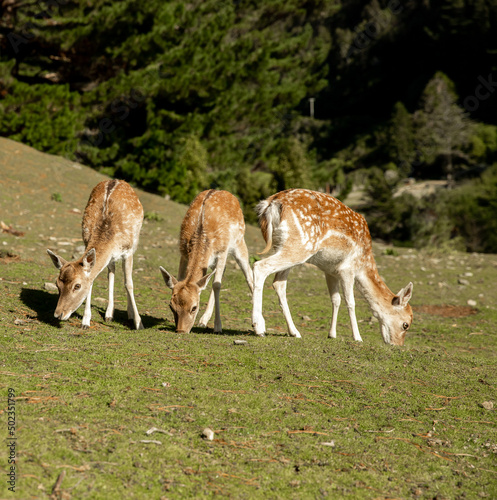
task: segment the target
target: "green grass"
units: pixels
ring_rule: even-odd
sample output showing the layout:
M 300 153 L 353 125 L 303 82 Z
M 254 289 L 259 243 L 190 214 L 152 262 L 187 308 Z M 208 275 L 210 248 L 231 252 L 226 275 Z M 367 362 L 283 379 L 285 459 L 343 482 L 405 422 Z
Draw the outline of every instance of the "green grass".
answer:
M 62 202 L 62 195 L 61 197 L 60 193 L 53 193 L 51 196 L 52 201 L 61 202 Z
M 66 474 L 52 498 L 205 498 L 213 496 L 240 498 L 447 498 L 497 498 L 497 437 L 495 411 L 482 408 L 482 403 L 495 400 L 497 381 L 497 314 L 495 292 L 497 256 L 456 253 L 445 255 L 374 246 L 380 272 L 394 292 L 413 280 L 415 318 L 404 348 L 385 346 L 365 302 L 358 296 L 357 311 L 363 344 L 353 342 L 345 306 L 340 311 L 337 340 L 327 339 L 331 308 L 323 274 L 308 265 L 291 271 L 287 298 L 303 339 L 287 338 L 284 320 L 269 281 L 264 296 L 264 313 L 269 331 L 265 339 L 253 336 L 250 325 L 251 299 L 242 274 L 229 260 L 221 294 L 223 334 L 196 328 L 188 335 L 175 334 L 168 304 L 170 294 L 158 271 L 159 264 L 176 271 L 178 263 L 177 237 L 185 207 L 139 191 L 146 211 L 159 215 L 145 220 L 135 262 L 135 294 L 145 331 L 130 330 L 120 268 L 116 277 L 116 313 L 114 323 L 104 323 L 106 282 L 104 273 L 95 281 L 91 329 L 80 330 L 82 309 L 64 324 L 52 318 L 58 295 L 45 290 L 44 283 L 54 281 L 57 273 L 45 251 L 48 246 L 69 259 L 81 243 L 80 220 L 90 190 L 103 177 L 93 171 L 0 139 L 1 198 L 0 219 L 26 234 L 22 238 L 0 233 L 0 337 L 2 348 L 0 372 L 2 437 L 7 437 L 7 388 L 16 389 L 18 476 L 16 494 L 9 493 L 5 480 L 0 488 L 0 498 L 49 498 L 62 470 Z M 247 242 L 253 256 L 264 247 L 258 228 L 247 228 Z M 0 469 L 7 473 L 7 449 L 0 447 Z M 213 442 L 201 438 L 205 427 L 215 430 Z M 51 201 L 52 192 L 61 192 L 61 203 Z M 466 272 L 469 285 L 457 283 Z M 234 339 L 245 339 L 248 344 L 235 346 Z M 153 426 L 165 432 L 146 434 Z M 468 299 L 478 302 L 474 309 L 467 305 Z

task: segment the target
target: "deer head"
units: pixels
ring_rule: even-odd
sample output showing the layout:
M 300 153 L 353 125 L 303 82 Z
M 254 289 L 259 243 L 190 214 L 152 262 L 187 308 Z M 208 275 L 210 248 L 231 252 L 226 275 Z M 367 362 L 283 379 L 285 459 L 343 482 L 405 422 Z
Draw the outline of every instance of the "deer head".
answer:
M 193 326 L 199 310 L 200 294 L 207 286 L 210 279 L 213 275 L 214 271 L 195 282 L 193 282 L 187 279 L 180 281 L 170 274 L 161 266 L 159 267 L 166 285 L 172 290 L 171 300 L 169 305 L 174 317 L 176 328 L 176 332 L 181 333 L 189 333 Z
M 54 265 L 60 272 L 56 282 L 57 287 L 59 291 L 59 297 L 54 317 L 64 321 L 69 319 L 73 312 L 77 310 L 86 298 L 91 288 L 94 278 L 91 273 L 96 261 L 96 252 L 93 247 L 82 256 L 79 260 L 72 262 L 68 262 L 48 249 L 47 252 L 51 258 Z
M 393 298 L 391 302 L 393 307 L 389 314 L 385 314 L 380 317 L 380 326 L 382 335 L 385 343 L 395 345 L 403 346 L 406 334 L 413 320 L 413 315 L 411 307 L 408 303 L 412 296 L 413 286 L 411 281 L 407 286 L 401 289 Z

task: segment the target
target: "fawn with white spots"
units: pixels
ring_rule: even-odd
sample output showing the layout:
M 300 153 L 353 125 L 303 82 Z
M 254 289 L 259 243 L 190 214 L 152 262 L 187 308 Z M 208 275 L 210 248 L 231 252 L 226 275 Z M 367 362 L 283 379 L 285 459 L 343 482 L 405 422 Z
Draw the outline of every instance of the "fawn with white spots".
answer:
M 127 297 L 127 306 L 128 318 L 133 320 L 136 329 L 142 329 L 143 325 L 134 298 L 132 277 L 133 255 L 137 247 L 144 214 L 142 206 L 134 190 L 125 181 L 107 180 L 99 183 L 91 192 L 82 220 L 82 230 L 85 249 L 84 255 L 76 261 L 68 262 L 48 249 L 47 251 L 60 273 L 56 283 L 59 291 L 59 297 L 54 316 L 59 319 L 66 320 L 86 301 L 82 324 L 83 329 L 89 328 L 91 317 L 91 293 L 94 280 L 104 268 L 108 267 L 109 301 L 105 316 L 106 321 L 112 320 L 114 313 L 114 287 L 115 263 L 122 259 Z
M 378 318 L 384 343 L 403 346 L 406 333 L 412 322 L 413 316 L 409 302 L 414 284 L 409 284 L 395 295 L 389 289 L 379 275 L 373 255 L 370 232 L 363 216 L 355 212 L 330 195 L 302 189 L 291 189 L 275 194 L 257 205 L 260 227 L 267 244 L 262 253 L 266 253 L 273 247 L 275 254 L 254 264 L 253 324 L 256 335 L 264 336 L 265 322 L 262 313 L 262 296 L 264 282 L 268 275 L 276 273 L 273 283 L 291 336 L 302 337 L 293 322 L 286 298 L 287 277 L 291 268 L 307 262 L 315 265 L 324 272 L 333 307 L 333 312 L 329 337 L 336 337 L 337 316 L 341 300 L 339 289 L 341 285 L 350 320 L 354 340 L 362 342 L 355 314 L 354 284 L 356 283 L 372 310 L 374 316 Z
M 189 333 L 194 324 L 198 312 L 201 291 L 206 288 L 210 279 L 214 274 L 214 281 L 206 310 L 199 323 L 200 327 L 205 327 L 210 319 L 215 305 L 214 333 L 222 332 L 219 302 L 221 283 L 228 256 L 232 252 L 245 277 L 249 288 L 253 292 L 253 276 L 248 259 L 248 252 L 244 238 L 245 230 L 244 218 L 237 198 L 226 191 L 217 191 L 213 189 L 200 193 L 192 202 L 182 223 L 180 235 L 180 252 L 181 256 L 177 280 L 162 267 L 160 269 L 166 284 L 172 291 L 170 306 L 173 313 L 177 332 Z M 215 270 L 209 274 L 206 273 L 209 267 Z

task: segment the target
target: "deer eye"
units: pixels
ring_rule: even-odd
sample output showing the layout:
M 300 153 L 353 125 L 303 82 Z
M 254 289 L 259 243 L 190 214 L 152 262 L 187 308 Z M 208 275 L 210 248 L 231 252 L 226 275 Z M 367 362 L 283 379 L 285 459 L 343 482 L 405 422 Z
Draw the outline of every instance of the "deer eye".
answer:
M 74 289 L 75 291 L 80 289 L 81 288 L 81 284 L 76 284 L 74 287 Z
M 198 306 L 194 305 L 191 310 L 191 312 L 192 314 L 196 312 L 197 308 L 197 307 Z
M 403 329 L 406 330 L 409 328 L 409 324 L 406 322 L 404 322 L 403 325 Z

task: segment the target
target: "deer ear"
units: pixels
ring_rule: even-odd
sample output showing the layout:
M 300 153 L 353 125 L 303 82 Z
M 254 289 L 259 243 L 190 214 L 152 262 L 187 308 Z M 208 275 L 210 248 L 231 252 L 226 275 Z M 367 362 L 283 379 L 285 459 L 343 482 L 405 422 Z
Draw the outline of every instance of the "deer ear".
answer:
M 47 252 L 50 257 L 55 267 L 60 270 L 67 262 L 67 261 L 53 252 L 47 248 Z
M 90 272 L 93 267 L 94 267 L 96 259 L 96 252 L 94 248 L 91 248 L 83 257 L 82 264 L 85 272 Z
M 197 286 L 199 287 L 201 291 L 205 289 L 207 286 L 211 277 L 214 275 L 215 271 L 215 270 L 210 273 L 211 274 L 206 275 L 197 282 Z
M 400 290 L 396 296 L 392 299 L 392 305 L 397 305 L 403 307 L 405 307 L 408 303 L 412 296 L 413 287 L 413 283 L 411 281 L 407 286 Z
M 160 265 L 160 270 L 161 272 L 166 285 L 167 286 L 171 289 L 175 288 L 174 287 L 178 282 L 178 281 L 175 277 L 170 274 L 161 266 Z

